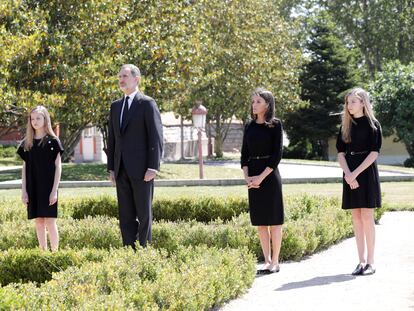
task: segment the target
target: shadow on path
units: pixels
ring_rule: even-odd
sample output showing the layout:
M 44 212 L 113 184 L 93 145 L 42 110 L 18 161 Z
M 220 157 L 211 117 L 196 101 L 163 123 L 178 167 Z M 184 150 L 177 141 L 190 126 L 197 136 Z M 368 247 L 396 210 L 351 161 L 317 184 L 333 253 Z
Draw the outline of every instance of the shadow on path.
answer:
M 355 276 L 354 276 L 347 274 L 341 274 L 339 275 L 333 275 L 329 276 L 317 277 L 311 279 L 298 282 L 293 282 L 282 285 L 280 288 L 275 289 L 275 291 L 283 291 L 301 288 L 315 286 L 321 286 L 336 283 L 349 281 L 355 279 Z

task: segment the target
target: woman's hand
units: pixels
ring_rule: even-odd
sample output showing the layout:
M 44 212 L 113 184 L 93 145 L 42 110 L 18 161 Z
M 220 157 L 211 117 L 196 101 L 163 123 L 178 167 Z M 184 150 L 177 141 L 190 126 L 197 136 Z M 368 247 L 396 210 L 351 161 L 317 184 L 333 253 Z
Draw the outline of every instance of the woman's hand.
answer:
M 260 175 L 258 176 L 254 176 L 250 177 L 251 179 L 249 184 L 248 185 L 249 190 L 251 188 L 259 188 L 261 183 L 262 183 L 263 179 Z
M 22 195 L 21 197 L 22 201 L 24 204 L 28 204 L 29 203 L 29 199 L 28 196 L 27 191 L 22 191 Z
M 49 206 L 50 206 L 56 203 L 57 201 L 57 191 L 53 191 L 50 193 L 49 200 Z
M 357 175 L 353 172 L 351 173 L 345 174 L 345 177 L 344 177 L 346 181 L 350 186 L 355 180 L 356 182 Z
M 349 184 L 349 185 L 352 191 L 353 190 L 354 190 L 358 188 L 359 186 L 359 184 L 357 180 L 354 180 L 354 181 Z

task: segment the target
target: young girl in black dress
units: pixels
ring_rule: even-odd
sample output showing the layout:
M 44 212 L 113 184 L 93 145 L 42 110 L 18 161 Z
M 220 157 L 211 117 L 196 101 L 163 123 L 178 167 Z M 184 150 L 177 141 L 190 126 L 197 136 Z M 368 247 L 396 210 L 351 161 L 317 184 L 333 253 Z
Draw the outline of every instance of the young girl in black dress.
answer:
M 17 152 L 23 160 L 22 179 L 22 202 L 27 205 L 28 215 L 28 219 L 35 219 L 35 223 L 37 238 L 41 249 L 47 250 L 47 238 L 46 229 L 49 234 L 50 243 L 52 252 L 58 250 L 59 239 L 56 221 L 57 215 L 57 202 L 58 196 L 57 192 L 61 174 L 61 154 L 63 150 L 59 140 L 53 130 L 51 126 L 50 116 L 46 108 L 42 106 L 38 106 L 30 112 L 27 123 L 26 135 L 19 147 Z
M 282 189 L 281 178 L 277 167 L 281 159 L 282 153 L 282 125 L 280 120 L 275 118 L 274 114 L 275 108 L 275 102 L 272 93 L 263 89 L 256 89 L 252 95 L 251 114 L 252 120 L 246 125 L 244 133 L 241 154 L 241 164 L 248 189 L 249 207 L 251 222 L 253 226 L 257 226 L 260 241 L 265 261 L 263 267 L 256 272 L 259 273 L 271 273 L 279 271 L 279 256 L 282 238 L 282 225 L 284 222 L 284 209 L 282 195 Z
M 354 88 L 345 97 L 345 101 L 341 128 L 337 138 L 338 161 L 344 173 L 343 186 L 343 194 L 342 209 L 352 209 L 352 216 L 354 232 L 358 251 L 359 263 L 352 273 L 354 275 L 367 275 L 375 273 L 374 262 L 375 232 L 374 213 L 374 209 L 381 207 L 381 197 L 379 177 L 376 161 L 378 157 L 381 146 L 381 128 L 379 123 L 375 118 L 370 104 L 368 92 L 360 88 Z M 365 260 L 365 245 L 367 250 L 367 256 Z

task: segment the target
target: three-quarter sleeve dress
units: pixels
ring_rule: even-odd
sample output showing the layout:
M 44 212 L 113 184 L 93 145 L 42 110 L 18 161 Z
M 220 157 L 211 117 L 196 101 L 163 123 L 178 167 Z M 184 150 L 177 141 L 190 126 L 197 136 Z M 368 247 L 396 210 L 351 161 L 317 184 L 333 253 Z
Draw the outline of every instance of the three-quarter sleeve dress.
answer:
M 60 142 L 56 137 L 47 136 L 42 139 L 44 140 L 36 139 L 33 140 L 33 147 L 29 150 L 25 150 L 22 143 L 18 148 L 17 152 L 21 158 L 25 161 L 26 167 L 26 188 L 28 195 L 29 203 L 27 204 L 28 218 L 29 219 L 40 217 L 44 217 L 57 218 L 57 201 L 54 205 L 49 205 L 49 198 L 53 187 L 55 175 L 55 161 L 58 153 L 62 154 L 63 148 Z
M 275 119 L 271 125 L 259 124 L 254 121 L 249 122 L 246 126 L 244 131 L 241 155 L 241 167 L 247 166 L 249 176 L 255 176 L 260 175 L 268 166 L 274 170 L 264 179 L 259 188 L 253 188 L 248 190 L 248 194 L 250 217 L 252 225 L 257 226 L 261 226 L 280 225 L 284 223 L 284 208 L 282 194 L 282 184 L 278 166 L 282 156 L 283 137 L 282 124 L 280 120 Z
M 382 141 L 381 127 L 378 121 L 374 122 L 377 129 L 372 129 L 366 116 L 358 118 L 354 118 L 354 122 L 351 127 L 351 143 L 345 143 L 342 138 L 341 129 L 339 131 L 336 146 L 338 153 L 343 152 L 348 166 L 351 172 L 353 171 L 364 161 L 371 151 L 379 152 L 381 147 Z M 356 179 L 360 187 L 352 190 L 343 177 L 343 188 L 342 209 L 365 208 L 374 208 L 381 207 L 381 194 L 379 176 L 376 160 L 371 165 L 362 172 Z

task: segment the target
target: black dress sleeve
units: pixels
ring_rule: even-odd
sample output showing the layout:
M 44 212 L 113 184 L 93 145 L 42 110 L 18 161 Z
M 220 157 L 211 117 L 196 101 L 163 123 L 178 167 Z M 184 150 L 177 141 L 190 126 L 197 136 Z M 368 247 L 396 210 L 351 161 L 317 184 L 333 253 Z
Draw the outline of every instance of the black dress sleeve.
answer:
M 241 153 L 241 168 L 245 167 L 243 166 L 248 166 L 249 153 L 248 148 L 246 136 L 246 134 L 248 127 L 249 123 L 247 123 L 244 128 L 242 144 Z
M 26 161 L 26 154 L 27 154 L 24 149 L 24 141 L 22 141 L 19 146 L 16 152 L 21 158 L 22 160 Z
M 277 167 L 280 162 L 282 157 L 283 143 L 283 133 L 282 124 L 280 120 L 278 120 L 274 123 L 274 127 L 270 129 L 272 129 L 274 136 L 274 137 L 271 156 L 268 161 L 267 166 L 274 169 Z
M 375 131 L 374 128 L 371 132 L 370 147 L 369 151 L 374 151 L 379 152 L 382 145 L 382 132 L 380 124 L 377 122 L 375 122 L 375 124 L 377 128 Z
M 62 145 L 59 139 L 58 138 L 54 138 L 52 139 L 51 140 L 51 148 L 53 159 L 57 159 L 56 158 L 59 153 L 61 156 L 64 150 Z
M 336 147 L 338 153 L 342 153 L 341 152 L 345 153 L 346 151 L 346 145 L 342 138 L 342 125 L 339 130 L 339 132 L 337 136 Z

